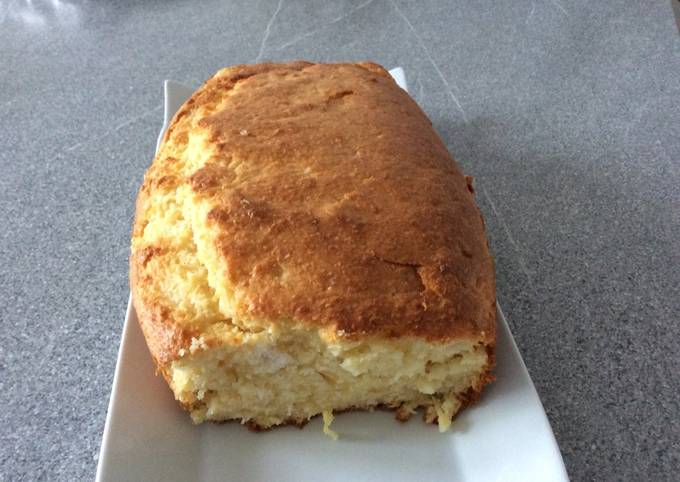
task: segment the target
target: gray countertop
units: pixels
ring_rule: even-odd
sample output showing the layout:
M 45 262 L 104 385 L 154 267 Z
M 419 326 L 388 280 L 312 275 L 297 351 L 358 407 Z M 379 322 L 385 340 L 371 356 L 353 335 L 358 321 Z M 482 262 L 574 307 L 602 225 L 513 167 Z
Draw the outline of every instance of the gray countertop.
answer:
M 19 0 L 0 3 L 0 221 L 3 227 L 0 256 L 0 479 L 92 479 L 95 471 L 128 295 L 127 262 L 130 228 L 136 190 L 151 159 L 162 114 L 162 81 L 168 78 L 197 85 L 222 66 L 259 60 L 308 59 L 318 61 L 371 59 L 389 67 L 404 66 L 412 92 L 468 175 L 476 176 L 477 193 L 496 260 L 499 297 L 553 427 L 573 480 L 677 480 L 680 462 L 680 41 L 669 1 L 528 0 L 499 2 L 373 0 L 346 1 L 170 2 L 87 2 Z

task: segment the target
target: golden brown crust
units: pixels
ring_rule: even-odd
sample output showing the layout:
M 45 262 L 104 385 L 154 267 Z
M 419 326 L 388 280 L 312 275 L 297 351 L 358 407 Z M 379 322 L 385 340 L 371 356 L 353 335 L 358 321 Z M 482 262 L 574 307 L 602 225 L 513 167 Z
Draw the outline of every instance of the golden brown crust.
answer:
M 172 312 L 161 304 L 145 302 L 144 298 L 140 293 L 140 289 L 145 282 L 140 275 L 140 267 L 144 265 L 143 258 L 149 255 L 148 251 L 133 254 L 130 259 L 130 281 L 132 293 L 132 300 L 139 323 L 148 346 L 150 353 L 157 368 L 169 384 L 171 378 L 167 372 L 167 363 L 176 358 L 180 349 L 185 349 L 189 347 L 192 334 L 178 324 L 174 322 Z
M 241 65 L 218 72 L 177 111 L 163 142 L 185 145 L 194 128 L 206 135 L 213 150 L 208 161 L 182 177 L 176 168 L 177 158 L 158 156 L 149 170 L 139 195 L 134 234 L 142 233 L 147 221 L 140 214 L 140 204 L 157 190 L 189 185 L 195 200 L 211 206 L 204 220 L 220 261 L 219 280 L 235 295 L 228 315 L 235 320 L 291 320 L 322 328 L 333 328 L 340 336 L 421 337 L 434 341 L 468 336 L 493 346 L 495 338 L 495 279 L 480 213 L 474 202 L 471 186 L 416 103 L 376 64 L 316 64 L 296 62 L 284 64 Z M 189 329 L 169 305 L 143 297 L 138 288 L 151 273 L 144 270 L 144 252 L 131 256 L 131 281 L 137 314 L 155 359 L 161 365 L 173 358 L 192 336 Z

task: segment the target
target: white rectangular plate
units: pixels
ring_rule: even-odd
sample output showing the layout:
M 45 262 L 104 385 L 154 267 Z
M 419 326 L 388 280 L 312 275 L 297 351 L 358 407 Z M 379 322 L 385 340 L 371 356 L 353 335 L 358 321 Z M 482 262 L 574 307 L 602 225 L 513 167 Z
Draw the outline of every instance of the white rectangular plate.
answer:
M 463 411 L 448 433 L 440 434 L 435 426 L 426 425 L 417 417 L 404 424 L 396 421 L 392 413 L 378 411 L 371 413 L 348 413 L 337 416 L 332 428 L 341 435 L 335 442 L 323 434 L 321 421 L 316 417 L 303 429 L 285 427 L 261 433 L 253 433 L 237 423 L 193 425 L 177 403 L 162 377 L 156 375 L 134 310 L 129 302 L 97 469 L 97 481 L 271 481 L 323 480 L 328 481 L 424 481 L 445 480 L 468 481 L 568 481 L 559 450 L 540 401 L 502 313 L 498 308 L 497 381 L 485 389 L 480 403 Z M 172 116 L 194 90 L 173 82 L 165 81 L 165 111 L 163 133 Z M 402 87 L 406 88 L 404 70 L 394 69 L 391 73 Z

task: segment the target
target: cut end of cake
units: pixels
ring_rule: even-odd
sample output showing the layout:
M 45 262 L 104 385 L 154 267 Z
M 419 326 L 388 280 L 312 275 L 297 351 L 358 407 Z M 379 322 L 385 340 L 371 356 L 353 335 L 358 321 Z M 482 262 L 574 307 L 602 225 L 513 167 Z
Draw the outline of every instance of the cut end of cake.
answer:
M 415 338 L 347 340 L 299 325 L 281 329 L 266 329 L 256 332 L 246 332 L 232 324 L 216 348 L 210 348 L 199 342 L 192 343 L 195 348 L 170 364 L 168 378 L 176 397 L 189 411 L 194 422 L 235 420 L 262 429 L 289 424 L 299 425 L 318 415 L 323 415 L 325 433 L 334 438 L 330 425 L 334 412 L 387 407 L 394 410 L 397 420 L 405 421 L 419 409 L 424 409 L 425 422 L 438 423 L 440 431 L 447 431 L 456 413 L 476 395 L 490 378 L 492 363 L 489 346 L 473 340 L 430 342 Z

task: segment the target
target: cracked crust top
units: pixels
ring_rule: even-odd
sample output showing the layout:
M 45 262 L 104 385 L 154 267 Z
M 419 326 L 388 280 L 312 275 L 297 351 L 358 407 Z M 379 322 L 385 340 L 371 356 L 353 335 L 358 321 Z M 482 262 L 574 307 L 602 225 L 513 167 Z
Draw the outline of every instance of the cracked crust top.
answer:
M 291 321 L 333 330 L 339 336 L 421 337 L 434 341 L 467 336 L 491 345 L 495 338 L 495 280 L 481 216 L 467 181 L 418 105 L 376 64 L 319 64 L 297 63 L 244 65 L 221 70 L 193 95 L 175 115 L 158 155 L 147 173 L 138 198 L 131 262 L 131 279 L 136 308 L 146 336 L 157 340 L 154 356 L 159 362 L 172 357 L 192 336 L 225 319 L 242 326 L 262 320 L 275 323 Z M 163 203 L 170 205 L 181 204 L 182 222 L 187 224 L 197 259 L 207 288 L 205 305 L 199 312 L 180 306 L 182 293 L 171 293 L 161 286 L 164 267 L 184 256 L 171 239 L 144 233 L 153 216 L 163 215 Z

